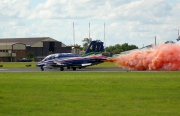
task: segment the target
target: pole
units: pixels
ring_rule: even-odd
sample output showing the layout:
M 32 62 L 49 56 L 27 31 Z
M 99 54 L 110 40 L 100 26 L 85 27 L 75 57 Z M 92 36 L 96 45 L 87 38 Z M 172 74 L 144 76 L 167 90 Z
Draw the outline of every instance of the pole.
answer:
M 176 40 L 179 41 L 180 41 L 179 30 L 179 24 L 176 29 L 177 31 L 178 36 Z
M 12 51 L 13 53 L 13 46 L 12 44 L 11 56 L 11 62 L 13 62 Z
M 89 40 L 90 38 L 90 22 L 89 24 Z
M 104 24 L 104 38 L 105 50 L 105 54 L 106 52 L 106 45 L 105 32 L 105 22 Z
M 178 38 L 179 36 L 179 24 L 178 26 Z
M 155 37 L 155 47 L 156 45 L 156 35 Z
M 73 35 L 74 45 L 75 47 L 75 37 L 74 26 L 74 21 L 73 24 Z

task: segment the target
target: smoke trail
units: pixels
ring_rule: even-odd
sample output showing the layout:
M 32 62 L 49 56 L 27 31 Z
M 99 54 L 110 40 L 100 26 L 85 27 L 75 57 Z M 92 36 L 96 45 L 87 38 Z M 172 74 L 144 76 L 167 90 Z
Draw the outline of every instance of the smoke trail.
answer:
M 178 44 L 163 44 L 158 46 L 152 50 L 138 51 L 134 51 L 126 55 L 120 55 L 119 57 L 111 59 L 108 59 L 107 62 L 113 62 L 119 66 L 124 66 L 122 67 L 129 68 L 135 70 L 180 70 L 180 45 Z

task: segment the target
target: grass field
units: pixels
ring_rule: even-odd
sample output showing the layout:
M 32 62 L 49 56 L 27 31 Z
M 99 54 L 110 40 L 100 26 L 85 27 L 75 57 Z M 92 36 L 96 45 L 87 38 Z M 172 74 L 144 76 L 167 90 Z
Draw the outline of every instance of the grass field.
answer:
M 21 116 L 28 115 L 66 115 L 70 116 L 74 115 L 81 116 L 87 115 L 96 116 L 123 116 L 121 115 L 136 116 L 176 116 L 180 115 L 179 108 L 180 110 L 180 72 L 112 72 L 114 73 L 94 72 L 35 72 L 37 73 L 27 72 L 18 73 L 0 72 L 0 115 L 4 116 L 11 115 L 23 115 Z
M 3 68 L 26 68 L 26 65 L 30 65 L 32 66 L 27 68 L 32 68 L 36 67 L 36 63 L 38 62 L 0 62 L 0 65 L 3 65 Z

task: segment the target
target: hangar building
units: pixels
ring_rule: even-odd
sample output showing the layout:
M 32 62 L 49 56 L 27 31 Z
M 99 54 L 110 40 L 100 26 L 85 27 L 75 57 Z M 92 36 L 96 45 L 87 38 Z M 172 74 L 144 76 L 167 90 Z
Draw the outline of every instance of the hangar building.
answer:
M 15 61 L 16 59 L 20 59 L 26 56 L 26 45 L 22 43 L 14 42 L 10 42 L 8 43 L 0 43 L 0 61 L 7 61 L 5 62 L 11 61 Z
M 26 57 L 26 53 L 31 52 L 33 53 L 36 59 L 41 59 L 50 54 L 55 53 L 72 53 L 76 52 L 77 54 L 78 49 L 73 49 L 72 51 L 72 46 L 67 46 L 63 43 L 49 37 L 39 37 L 35 38 L 4 38 L 0 39 L 0 61 L 8 62 L 11 61 L 18 61 L 18 60 Z

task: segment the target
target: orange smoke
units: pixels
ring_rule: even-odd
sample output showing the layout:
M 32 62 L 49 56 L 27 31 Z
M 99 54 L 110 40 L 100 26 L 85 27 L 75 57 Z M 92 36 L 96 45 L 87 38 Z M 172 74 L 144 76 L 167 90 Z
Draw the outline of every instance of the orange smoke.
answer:
M 138 51 L 134 51 L 126 55 L 120 55 L 119 57 L 115 58 L 111 58 L 106 61 L 108 62 L 112 62 L 118 65 L 123 67 L 128 68 L 135 70 L 180 70 L 180 45 L 178 44 L 163 44 L 161 45 L 156 47 L 152 50 Z

